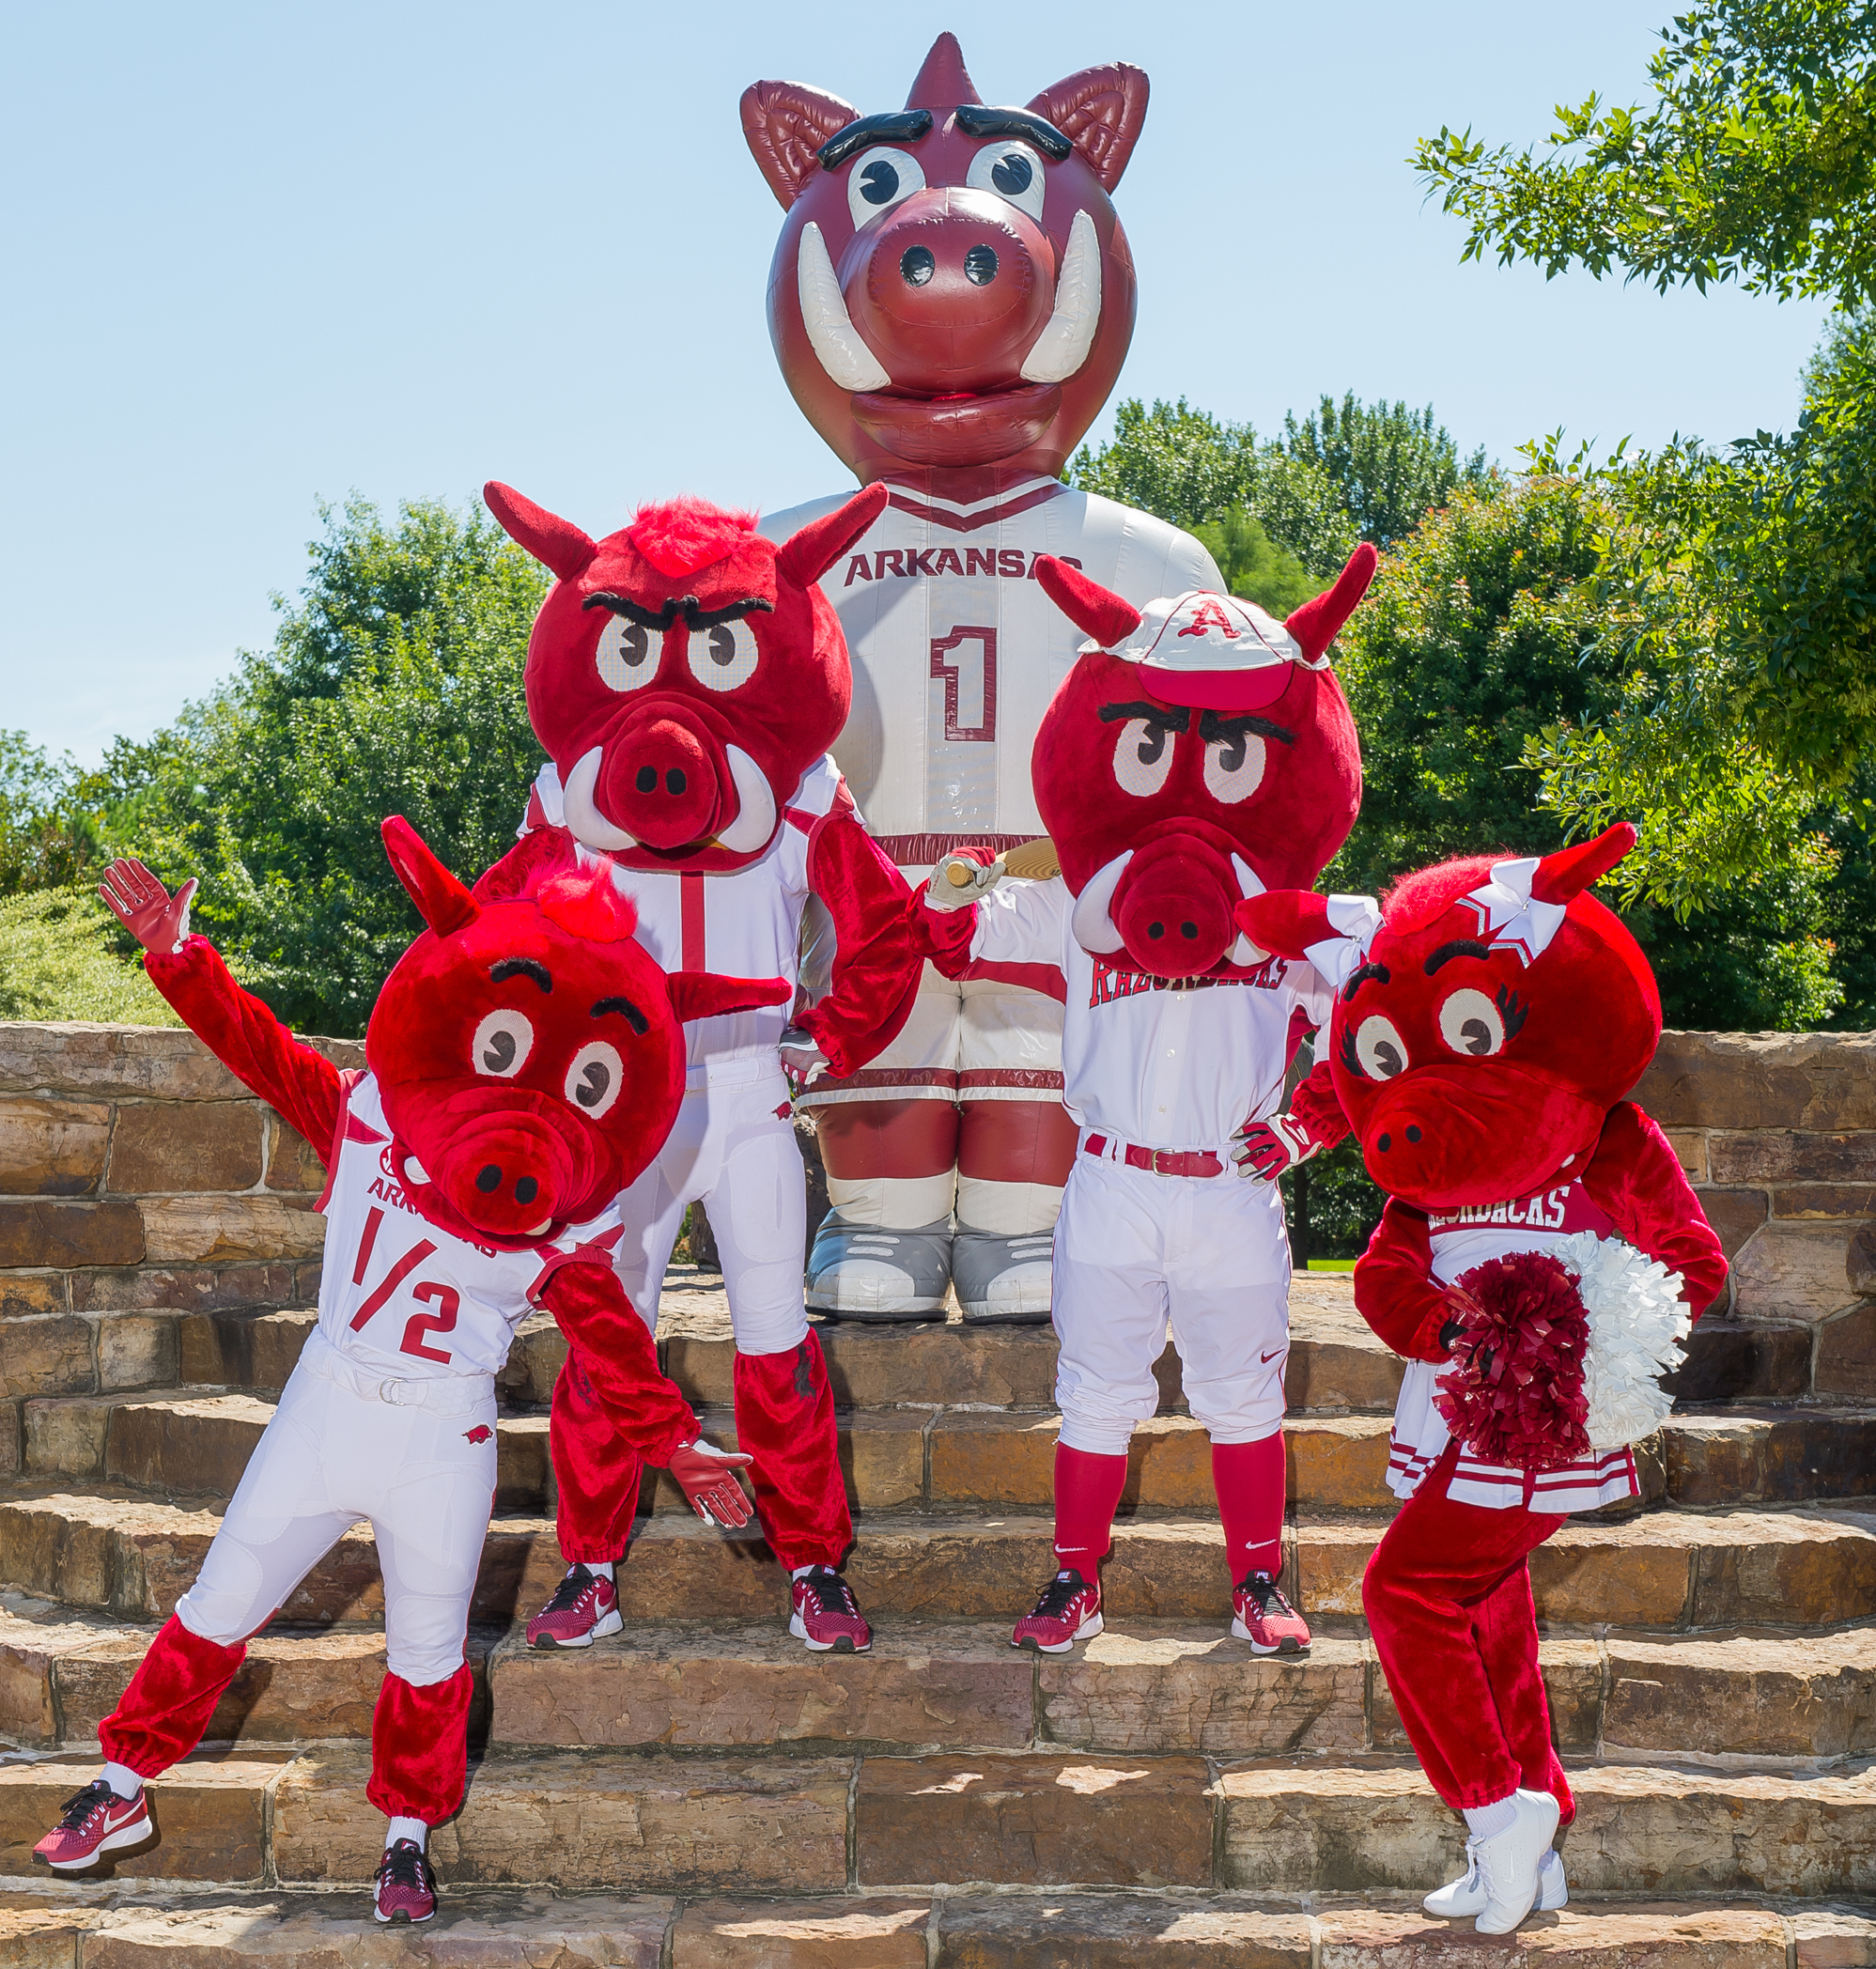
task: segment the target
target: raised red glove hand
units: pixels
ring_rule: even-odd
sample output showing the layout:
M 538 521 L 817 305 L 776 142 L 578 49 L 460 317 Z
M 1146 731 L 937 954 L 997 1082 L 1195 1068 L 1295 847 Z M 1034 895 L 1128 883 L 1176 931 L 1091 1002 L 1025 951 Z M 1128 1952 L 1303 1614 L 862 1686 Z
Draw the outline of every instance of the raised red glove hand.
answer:
M 188 937 L 190 906 L 198 885 L 194 877 L 188 879 L 173 898 L 141 860 L 121 858 L 113 861 L 97 891 L 147 952 L 162 954 L 175 953 Z
M 706 1523 L 736 1528 L 749 1523 L 752 1514 L 752 1502 L 734 1474 L 736 1467 L 752 1464 L 750 1455 L 716 1449 L 700 1439 L 677 1449 L 667 1466 L 695 1511 Z
M 1326 1145 L 1303 1119 L 1291 1112 L 1273 1117 L 1267 1122 L 1247 1122 L 1232 1139 L 1241 1146 L 1232 1151 L 1232 1158 L 1238 1166 L 1240 1174 L 1272 1182 L 1288 1170 L 1315 1156 Z

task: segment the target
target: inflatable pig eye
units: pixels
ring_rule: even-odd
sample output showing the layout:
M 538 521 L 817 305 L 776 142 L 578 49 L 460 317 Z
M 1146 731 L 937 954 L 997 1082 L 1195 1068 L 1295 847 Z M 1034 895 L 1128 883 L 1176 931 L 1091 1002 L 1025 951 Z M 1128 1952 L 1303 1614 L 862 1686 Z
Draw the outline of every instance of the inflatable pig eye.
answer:
M 621 616 L 611 616 L 602 633 L 596 653 L 596 666 L 602 682 L 612 690 L 621 692 L 632 690 L 651 681 L 659 667 L 659 643 L 652 631 Z
M 976 153 L 968 168 L 966 182 L 969 187 L 991 193 L 1012 203 L 1040 224 L 1043 211 L 1045 182 L 1042 160 L 1026 144 L 1007 141 L 987 146 Z
M 1249 797 L 1261 785 L 1265 765 L 1265 740 L 1249 732 L 1240 732 L 1227 736 L 1207 741 L 1204 750 L 1203 778 L 1207 789 L 1219 803 L 1233 804 Z
M 851 220 L 856 231 L 925 187 L 925 178 L 918 161 L 906 151 L 889 147 L 876 147 L 862 153 L 848 177 L 847 192 Z
M 745 621 L 736 620 L 690 630 L 687 645 L 690 670 L 696 680 L 713 691 L 727 692 L 736 689 L 752 675 L 758 661 L 758 648 L 752 633 Z
M 1124 724 L 1114 753 L 1114 776 L 1124 792 L 1145 798 L 1160 791 L 1169 777 L 1173 760 L 1172 735 L 1166 726 L 1144 719 L 1132 719 Z
M 1505 1021 L 1492 1000 L 1480 990 L 1468 988 L 1453 992 L 1441 1002 L 1437 1018 L 1443 1039 L 1456 1052 L 1483 1058 L 1501 1051 L 1506 1040 Z
M 575 1056 L 567 1072 L 564 1089 L 568 1101 L 592 1119 L 599 1119 L 612 1107 L 624 1086 L 624 1067 L 619 1054 L 612 1045 L 597 1041 L 582 1047 Z
M 1362 1069 L 1371 1078 L 1383 1079 L 1395 1078 L 1404 1071 L 1408 1063 L 1407 1047 L 1391 1021 L 1380 1015 L 1372 1015 L 1362 1020 L 1355 1034 L 1355 1052 Z
M 472 1057 L 475 1071 L 480 1075 L 509 1078 L 520 1071 L 532 1049 L 535 1035 L 530 1021 L 518 1010 L 503 1009 L 488 1013 L 478 1025 L 472 1045 Z

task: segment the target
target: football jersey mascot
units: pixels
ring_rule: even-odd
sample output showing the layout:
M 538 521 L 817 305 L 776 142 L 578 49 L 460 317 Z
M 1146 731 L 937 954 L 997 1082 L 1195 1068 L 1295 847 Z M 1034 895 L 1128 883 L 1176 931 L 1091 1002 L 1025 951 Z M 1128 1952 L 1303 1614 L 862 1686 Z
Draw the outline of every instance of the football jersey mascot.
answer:
M 1356 1305 L 1379 1336 L 1408 1361 L 1393 1425 L 1388 1484 L 1405 1501 L 1369 1563 L 1362 1596 L 1373 1640 L 1404 1728 L 1434 1789 L 1468 1824 L 1466 1872 L 1426 1899 L 1428 1911 L 1507 1933 L 1533 1908 L 1560 1908 L 1568 1892 L 1553 1837 L 1575 1808 L 1552 1744 L 1527 1557 L 1573 1513 L 1637 1495 L 1632 1443 L 1658 1427 L 1671 1404 L 1658 1376 L 1679 1361 L 1682 1337 L 1725 1284 L 1726 1262 L 1677 1158 L 1655 1124 L 1624 1098 L 1652 1057 L 1662 1027 L 1658 992 L 1645 956 L 1615 916 L 1587 892 L 1636 840 L 1628 825 L 1541 859 L 1457 860 L 1405 876 L 1384 900 L 1273 892 L 1238 907 L 1244 932 L 1276 953 L 1309 960 L 1338 985 L 1327 1046 L 1305 1089 L 1317 1108 L 1333 1093 L 1359 1138 L 1366 1168 L 1389 1200 L 1355 1278 Z
M 1207 1428 L 1233 1591 L 1233 1631 L 1262 1652 L 1302 1652 L 1310 1632 L 1279 1590 L 1290 1255 L 1276 1173 L 1295 1158 L 1270 1126 L 1296 1046 L 1327 1018 L 1327 990 L 1310 962 L 1273 955 L 1239 933 L 1233 907 L 1269 885 L 1312 881 L 1344 839 L 1358 809 L 1361 767 L 1354 723 L 1326 652 L 1370 582 L 1376 554 L 1362 545 L 1335 586 L 1278 623 L 1253 605 L 1212 593 L 1190 593 L 1136 608 L 1062 563 L 1045 558 L 1038 578 L 1089 641 L 1046 714 L 1033 749 L 1037 798 L 1062 865 L 1052 880 L 1007 884 L 988 849 L 960 850 L 934 870 L 918 923 L 941 969 L 964 981 L 1016 968 L 1063 995 L 1066 1103 L 1078 1138 L 1054 1239 L 1054 1324 L 1058 1338 L 1055 1574 L 1012 1644 L 1058 1653 L 1102 1628 L 1099 1570 L 1126 1477 L 1130 1434 L 1159 1404 L 1155 1369 L 1171 1322 L 1190 1412 Z M 1292 1142 L 1310 1135 L 1301 1114 L 1287 1125 Z
M 770 332 L 787 386 L 816 430 L 856 475 L 891 492 L 886 507 L 826 577 L 854 659 L 854 709 L 834 753 L 888 854 L 915 881 L 961 843 L 1015 850 L 1044 831 L 1030 776 L 1030 752 L 1044 710 L 1073 665 L 1077 637 L 1036 582 L 1039 556 L 1061 557 L 1135 603 L 1223 584 L 1202 546 L 1160 519 L 1062 485 L 1059 474 L 1114 385 L 1133 331 L 1136 280 L 1112 197 L 1143 125 L 1148 78 L 1124 63 L 1081 70 L 1013 109 L 983 104 L 949 33 L 934 43 L 902 110 L 865 116 L 840 99 L 792 82 L 758 82 L 742 98 L 743 131 L 785 214 L 767 290 Z M 802 1095 L 815 1118 L 832 1202 L 810 1265 L 809 1303 L 845 1319 L 938 1319 L 953 1280 L 966 1320 L 1042 1321 L 1050 1307 L 1050 1239 L 1077 1135 L 1062 1105 L 1061 1006 L 1019 977 L 949 981 L 934 969 L 903 1031 L 860 1072 L 823 1074 Z M 769 517 L 764 527 L 780 538 L 838 504 L 837 498 Z M 1013 876 L 1053 870 L 1046 839 L 1008 862 Z
M 763 1527 L 778 1560 L 792 1574 L 790 1629 L 813 1650 L 864 1651 L 871 1634 L 839 1569 L 852 1538 L 826 1362 L 804 1310 L 805 1181 L 784 1069 L 852 1073 L 900 1030 L 915 1000 L 922 966 L 907 922 L 907 886 L 864 829 L 827 749 L 846 717 L 852 684 L 840 623 L 815 582 L 876 517 L 886 491 L 870 488 L 778 546 L 753 530 L 753 518 L 688 498 L 641 509 L 630 527 L 599 540 L 494 483 L 485 496 L 503 526 L 557 576 L 534 625 L 524 674 L 531 721 L 550 760 L 537 780 L 526 824 L 530 848 L 565 868 L 602 865 L 636 910 L 639 938 L 663 966 L 798 977 L 804 912 L 813 907 L 832 954 L 814 1002 L 743 1010 L 690 1028 L 682 1106 L 670 1140 L 624 1197 L 618 1264 L 627 1294 L 655 1327 L 661 1281 L 689 1202 L 702 1202 L 716 1237 L 736 1338 L 735 1412 Z M 528 1631 L 535 1646 L 582 1646 L 617 1619 L 612 1569 L 630 1535 L 628 1512 L 601 1538 L 565 1551 L 571 1570 Z M 567 1399 L 552 1448 L 561 1493 L 610 1494 L 632 1445 L 612 1434 L 610 1408 Z M 579 1385 L 583 1350 L 576 1335 L 563 1378 Z
M 382 828 L 392 863 L 427 924 L 385 981 L 367 1023 L 364 1073 L 340 1072 L 236 984 L 212 945 L 187 930 L 193 879 L 173 899 L 139 861 L 114 862 L 101 893 L 145 948 L 147 975 L 212 1053 L 324 1155 L 326 1237 L 318 1321 L 190 1587 L 101 1729 L 104 1773 L 72 1798 L 35 1857 L 59 1870 L 81 1871 L 155 1837 L 143 1787 L 195 1747 L 256 1634 L 352 1525 L 371 1523 L 383 1585 L 387 1670 L 375 1710 L 368 1799 L 391 1820 L 374 1902 L 378 1921 L 424 1921 L 436 1911 L 426 1833 L 461 1806 L 472 1678 L 462 1649 L 497 1477 L 495 1387 L 515 1329 L 538 1305 L 550 1308 L 590 1361 L 593 1393 L 645 1462 L 669 1468 L 703 1516 L 743 1524 L 750 1509 L 727 1457 L 708 1447 L 614 1276 L 618 1196 L 656 1153 L 678 1111 L 684 1084 L 682 1022 L 786 1000 L 784 981 L 664 973 L 632 938 L 632 908 L 603 878 L 530 869 L 519 847 L 472 894 L 396 816 Z

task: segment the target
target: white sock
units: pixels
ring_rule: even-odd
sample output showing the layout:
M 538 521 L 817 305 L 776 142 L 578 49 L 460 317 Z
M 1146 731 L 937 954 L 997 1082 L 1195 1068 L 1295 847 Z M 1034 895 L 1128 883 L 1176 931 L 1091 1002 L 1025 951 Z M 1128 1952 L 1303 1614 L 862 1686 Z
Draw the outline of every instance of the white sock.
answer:
M 422 1851 L 426 1847 L 427 1823 L 420 1819 L 407 1816 L 390 1818 L 385 1839 L 386 1850 L 401 1840 L 411 1840 Z
M 592 1575 L 611 1581 L 614 1580 L 614 1561 L 584 1561 L 587 1570 Z
M 1477 1838 L 1489 1838 L 1512 1826 L 1516 1821 L 1515 1792 L 1503 1800 L 1481 1807 L 1465 1809 L 1464 1814 L 1470 1834 Z
M 143 1778 L 121 1763 L 106 1760 L 100 1775 L 118 1797 L 127 1800 L 133 1799 L 144 1785 Z

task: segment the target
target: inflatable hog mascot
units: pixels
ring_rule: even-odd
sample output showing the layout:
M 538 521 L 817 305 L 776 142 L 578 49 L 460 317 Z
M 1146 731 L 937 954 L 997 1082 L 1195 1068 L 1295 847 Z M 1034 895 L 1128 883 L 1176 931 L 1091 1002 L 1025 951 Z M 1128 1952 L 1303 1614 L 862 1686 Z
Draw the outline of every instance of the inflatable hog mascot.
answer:
M 1135 603 L 1222 584 L 1198 542 L 1151 517 L 1062 486 L 1058 474 L 1112 389 L 1133 331 L 1132 259 L 1112 200 L 1146 115 L 1147 77 L 1124 63 L 1081 70 L 1015 108 L 984 105 L 949 33 L 933 45 L 902 110 L 864 115 L 838 98 L 789 82 L 756 83 L 742 98 L 742 125 L 754 158 L 785 213 L 767 295 L 771 334 L 787 384 L 813 425 L 858 478 L 888 488 L 887 506 L 824 578 L 855 661 L 855 704 L 834 752 L 889 857 L 916 880 L 961 843 L 1014 850 L 1044 830 L 1030 778 L 1030 750 L 1046 705 L 1073 665 L 1076 633 L 1037 585 L 1038 556 L 1054 554 Z M 1016 977 L 951 982 L 933 970 L 903 1031 L 860 1072 L 829 1072 L 808 1086 L 833 1202 L 811 1262 L 809 1303 L 848 1319 L 936 1319 L 953 1279 L 967 1320 L 1042 1320 L 1050 1306 L 1050 1240 L 1076 1135 L 1062 1109 L 1060 1006 Z M 841 496 L 766 519 L 778 540 L 840 504 Z M 1046 843 L 1009 863 L 1013 875 L 1053 868 Z
M 1326 652 L 1370 581 L 1376 555 L 1361 546 L 1336 585 L 1279 624 L 1252 605 L 1212 593 L 1190 593 L 1137 609 L 1062 563 L 1044 558 L 1038 581 L 1088 641 L 1044 718 L 1032 755 L 1037 799 L 1062 864 L 1054 879 L 1009 884 L 988 848 L 961 851 L 934 871 L 920 919 L 922 940 L 945 975 L 964 982 L 1020 975 L 1063 999 L 1066 1108 L 1078 1135 L 1056 1233 L 1053 1322 L 1061 1342 L 1056 1393 L 1062 1419 L 1055 1463 L 1056 1574 L 1015 1632 L 1012 1644 L 1059 1653 L 1101 1629 L 1099 1570 L 1126 1477 L 1129 1437 L 1159 1404 L 1154 1368 L 1171 1323 L 1192 1415 L 1207 1427 L 1234 1597 L 1233 1631 L 1260 1651 L 1301 1652 L 1310 1632 L 1277 1588 L 1286 1474 L 1282 1437 L 1290 1261 L 1279 1194 L 1273 1182 L 1245 1180 L 1238 1143 L 1279 1107 L 1287 1065 L 1303 1034 L 1327 1019 L 1328 991 L 1309 961 L 1272 955 L 1241 934 L 1233 911 L 1268 885 L 1311 882 L 1344 839 L 1358 809 L 1361 769 L 1354 724 Z

